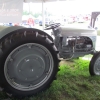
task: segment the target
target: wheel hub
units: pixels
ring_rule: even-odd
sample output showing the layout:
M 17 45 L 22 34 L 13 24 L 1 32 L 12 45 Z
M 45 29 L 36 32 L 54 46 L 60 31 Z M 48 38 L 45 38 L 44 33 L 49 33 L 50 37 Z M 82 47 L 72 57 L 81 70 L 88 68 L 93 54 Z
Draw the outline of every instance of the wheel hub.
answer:
M 53 66 L 53 59 L 49 51 L 43 46 L 38 44 L 32 43 L 28 43 L 23 45 L 22 45 L 13 50 L 8 56 L 5 62 L 4 70 L 5 76 L 9 84 L 15 88 L 21 90 L 27 90 L 25 91 L 31 90 L 37 88 L 46 82 L 50 76 L 50 75 L 52 72 L 52 67 L 50 66 Z M 32 86 L 30 89 L 29 86 Z
M 32 55 L 30 56 L 25 58 L 20 62 L 16 68 L 17 71 L 16 76 L 17 78 L 18 76 L 20 80 L 27 81 L 32 81 L 36 79 L 42 75 L 45 69 L 45 64 L 43 60 L 44 59 L 40 59 L 42 58 L 35 56 L 37 55 Z

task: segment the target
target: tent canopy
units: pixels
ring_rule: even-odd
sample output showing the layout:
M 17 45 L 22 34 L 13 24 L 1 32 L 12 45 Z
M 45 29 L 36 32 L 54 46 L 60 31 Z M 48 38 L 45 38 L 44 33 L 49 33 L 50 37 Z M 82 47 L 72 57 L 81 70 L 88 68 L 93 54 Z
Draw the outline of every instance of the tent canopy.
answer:
M 23 1 L 27 3 L 29 2 L 38 3 L 45 2 L 49 2 L 62 1 L 69 1 L 67 0 L 25 0 Z

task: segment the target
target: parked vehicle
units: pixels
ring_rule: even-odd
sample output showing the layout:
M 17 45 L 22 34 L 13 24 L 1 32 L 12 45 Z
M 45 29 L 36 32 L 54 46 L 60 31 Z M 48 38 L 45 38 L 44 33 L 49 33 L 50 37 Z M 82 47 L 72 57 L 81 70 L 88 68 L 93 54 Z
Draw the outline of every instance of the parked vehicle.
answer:
M 85 21 L 84 17 L 82 16 L 80 17 L 78 17 L 77 22 L 80 23 L 84 23 Z
M 61 27 L 59 23 L 52 24 L 48 26 L 45 30 L 47 30 L 52 29 L 55 39 L 54 39 L 47 33 L 41 30 L 33 28 L 27 28 L 20 26 L 14 26 L 8 27 L 1 31 L 0 32 L 0 85 L 2 89 L 2 90 L 6 92 L 8 96 L 12 96 L 20 98 L 21 97 L 31 96 L 43 91 L 49 87 L 52 82 L 56 79 L 56 75 L 59 70 L 59 61 L 64 60 L 69 60 L 73 58 L 80 57 L 88 54 L 92 54 L 93 56 L 92 60 L 90 61 L 89 70 L 90 74 L 93 75 L 100 75 L 100 52 L 96 52 L 95 48 L 97 33 L 95 29 L 94 30 L 95 20 L 97 16 L 97 12 L 96 13 L 92 13 L 92 16 L 90 25 L 91 27 L 86 29 L 80 28 L 70 28 L 62 26 Z M 100 12 L 98 12 L 99 15 L 100 13 Z
M 67 23 L 70 24 L 74 23 L 75 21 L 76 23 L 76 17 L 72 16 L 69 16 L 67 19 Z
M 49 21 L 45 21 L 45 26 L 46 26 L 50 25 Z M 39 21 L 39 26 L 43 26 L 43 22 L 41 21 Z

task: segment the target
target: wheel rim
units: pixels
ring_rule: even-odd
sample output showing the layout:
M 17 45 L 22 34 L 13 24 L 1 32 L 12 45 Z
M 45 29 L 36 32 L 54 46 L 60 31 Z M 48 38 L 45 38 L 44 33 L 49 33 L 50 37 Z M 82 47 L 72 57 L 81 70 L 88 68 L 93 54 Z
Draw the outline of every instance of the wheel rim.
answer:
M 100 75 L 100 57 L 98 58 L 97 59 L 95 62 L 94 67 L 94 72 L 96 75 Z
M 22 91 L 27 91 L 36 89 L 40 87 L 47 82 L 47 81 L 50 77 L 53 71 L 53 66 L 54 64 L 52 56 L 48 49 L 47 49 L 43 46 L 39 44 L 33 43 L 26 43 L 28 44 L 24 44 L 18 47 L 11 52 L 8 56 L 5 62 L 4 69 L 4 74 L 7 81 L 12 87 Z

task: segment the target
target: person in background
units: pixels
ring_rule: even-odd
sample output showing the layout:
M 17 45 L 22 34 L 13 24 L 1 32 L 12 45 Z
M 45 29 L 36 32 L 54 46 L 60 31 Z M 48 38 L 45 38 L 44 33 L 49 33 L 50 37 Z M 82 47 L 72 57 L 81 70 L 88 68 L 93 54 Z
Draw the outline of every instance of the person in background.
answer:
M 30 25 L 28 26 L 32 28 L 34 25 L 34 20 L 31 18 L 29 18 L 27 23 Z

